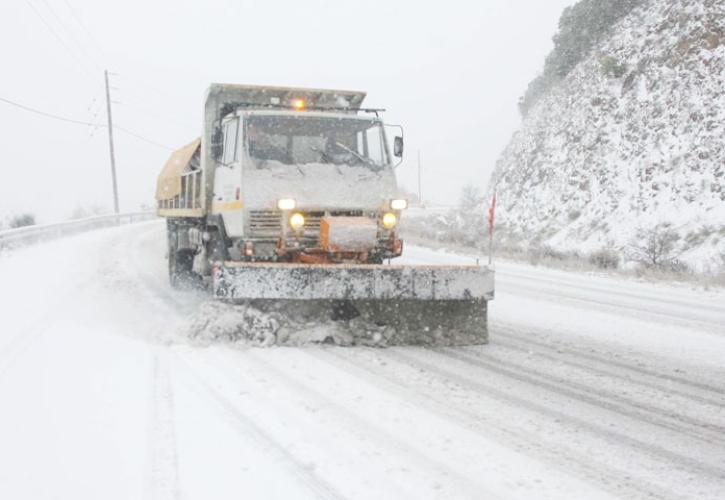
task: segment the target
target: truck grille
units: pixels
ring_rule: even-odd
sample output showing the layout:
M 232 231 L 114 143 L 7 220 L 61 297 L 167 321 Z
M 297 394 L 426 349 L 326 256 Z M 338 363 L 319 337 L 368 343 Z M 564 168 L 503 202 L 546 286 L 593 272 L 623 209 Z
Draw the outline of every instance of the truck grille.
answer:
M 268 237 L 277 239 L 281 232 L 281 216 L 280 212 L 261 210 L 250 210 L 249 229 L 249 233 L 251 237 L 260 238 Z
M 281 233 L 281 216 L 280 212 L 269 210 L 251 210 L 249 218 L 249 236 L 253 238 L 266 238 L 275 239 L 279 237 Z M 305 218 L 305 223 L 304 232 L 301 240 L 303 240 L 305 245 L 311 246 L 315 246 L 319 244 L 319 237 L 321 220 L 325 215 L 334 216 L 347 216 L 354 217 L 363 215 L 362 210 L 337 210 L 335 211 L 301 211 Z

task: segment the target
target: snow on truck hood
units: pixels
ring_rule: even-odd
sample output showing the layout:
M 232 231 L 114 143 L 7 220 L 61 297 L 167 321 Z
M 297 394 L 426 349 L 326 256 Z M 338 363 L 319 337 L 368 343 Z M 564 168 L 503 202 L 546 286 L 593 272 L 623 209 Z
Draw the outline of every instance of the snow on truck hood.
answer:
M 378 172 L 362 166 L 355 166 L 314 163 L 290 165 L 275 161 L 267 161 L 262 169 L 246 164 L 243 175 L 243 186 L 244 202 L 246 207 L 263 209 L 276 207 L 277 200 L 281 198 L 294 198 L 299 208 L 344 208 L 377 209 L 383 203 L 397 196 L 397 184 L 392 170 L 389 166 Z

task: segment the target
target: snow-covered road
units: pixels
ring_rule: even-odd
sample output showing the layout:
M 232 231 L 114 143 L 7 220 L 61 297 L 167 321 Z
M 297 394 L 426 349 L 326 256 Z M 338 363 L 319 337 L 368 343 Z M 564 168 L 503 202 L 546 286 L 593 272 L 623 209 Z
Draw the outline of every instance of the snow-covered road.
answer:
M 404 347 L 387 349 L 319 347 L 255 349 L 232 345 L 200 346 L 185 340 L 180 333 L 205 297 L 199 292 L 173 292 L 166 285 L 163 223 L 155 222 L 102 230 L 0 255 L 0 499 L 186 499 L 291 498 L 378 499 L 475 498 L 558 499 L 607 498 L 718 499 L 725 493 L 725 294 L 506 264 L 497 265 L 497 298 L 491 305 L 491 345 L 478 347 L 434 349 Z M 470 257 L 408 247 L 407 262 L 443 263 L 470 262 Z

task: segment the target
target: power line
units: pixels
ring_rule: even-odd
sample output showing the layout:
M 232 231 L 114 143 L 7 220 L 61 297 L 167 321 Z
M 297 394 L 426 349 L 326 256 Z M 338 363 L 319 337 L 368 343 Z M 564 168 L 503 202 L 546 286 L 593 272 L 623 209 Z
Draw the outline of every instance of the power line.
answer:
M 159 117 L 155 112 L 151 111 L 158 108 L 157 103 L 153 102 L 149 99 L 149 90 L 168 100 L 172 100 L 168 91 L 164 91 L 146 82 L 135 77 L 130 77 L 124 74 L 120 74 L 119 77 L 122 82 L 119 91 L 123 96 L 125 100 L 135 101 L 137 105 L 129 104 L 132 107 L 153 115 L 157 118 Z M 187 115 L 182 116 L 173 107 L 172 111 L 168 109 L 163 112 L 164 116 L 172 115 L 181 120 L 189 119 Z
M 149 102 L 137 97 L 137 95 L 133 95 L 125 92 L 123 88 L 117 92 L 122 95 L 123 102 L 118 104 L 129 107 L 150 117 L 156 120 L 168 120 L 171 116 L 181 121 L 186 121 L 190 119 L 189 115 L 183 116 L 179 113 L 172 110 L 160 110 L 156 107 L 150 105 Z
M 165 145 L 158 143 L 145 137 L 123 127 L 118 125 L 114 125 L 114 128 L 148 143 L 155 146 L 172 151 L 175 149 Z
M 0 97 L 0 101 L 4 102 L 24 110 L 30 112 L 44 116 L 50 118 L 61 121 L 77 124 L 88 126 L 98 126 L 99 124 L 72 119 L 49 113 L 23 105 L 19 103 Z
M 60 121 L 81 125 L 95 127 L 108 127 L 104 124 L 88 122 L 69 118 L 57 115 L 29 107 L 11 100 L 0 97 L 0 101 L 4 102 L 11 105 L 29 112 Z M 168 150 L 173 150 L 173 148 L 167 146 L 154 141 L 121 126 L 115 125 L 114 128 L 122 131 L 127 134 L 137 138 L 150 144 Z
M 74 35 L 72 30 L 66 26 L 66 25 L 60 17 L 46 0 L 41 0 L 42 2 L 50 12 L 57 22 L 61 27 L 69 36 L 69 37 L 82 54 L 83 53 L 90 63 L 98 69 L 101 69 L 99 65 L 96 62 L 90 55 Z
M 120 74 L 121 79 L 126 79 L 130 80 L 135 83 L 140 87 L 144 87 L 158 94 L 163 97 L 168 97 L 168 91 L 161 90 L 155 86 L 150 84 L 146 81 L 136 77 L 130 77 L 124 74 Z
M 100 45 L 90 31 L 85 25 L 82 21 L 76 10 L 68 1 L 69 0 L 64 0 L 64 2 L 69 11 L 76 22 L 83 30 L 91 41 L 92 44 L 101 56 L 105 56 L 105 53 L 100 46 Z
M 80 64 L 79 69 L 85 73 L 90 76 L 91 74 L 88 69 L 84 65 L 83 61 L 79 58 L 75 52 L 70 49 L 70 48 L 64 41 L 47 21 L 34 5 L 29 0 L 25 0 L 27 5 L 31 8 L 36 15 L 41 21 L 47 29 L 56 39 L 67 52 Z

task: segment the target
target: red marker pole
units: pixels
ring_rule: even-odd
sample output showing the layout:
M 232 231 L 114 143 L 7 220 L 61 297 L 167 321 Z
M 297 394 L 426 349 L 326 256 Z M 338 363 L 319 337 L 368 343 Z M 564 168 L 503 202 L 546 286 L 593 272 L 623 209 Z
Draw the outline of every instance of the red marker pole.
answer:
M 494 220 L 495 216 L 496 198 L 496 194 L 495 191 L 490 205 L 488 221 L 489 225 L 489 266 L 493 265 L 492 264 L 493 248 Z

